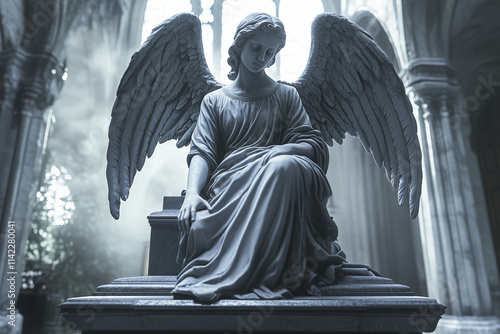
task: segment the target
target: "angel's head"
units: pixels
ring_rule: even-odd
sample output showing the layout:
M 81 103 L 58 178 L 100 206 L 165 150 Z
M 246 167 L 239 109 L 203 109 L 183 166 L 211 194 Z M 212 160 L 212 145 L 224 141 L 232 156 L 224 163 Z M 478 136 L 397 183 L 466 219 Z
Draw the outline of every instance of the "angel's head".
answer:
M 242 20 L 238 26 L 234 38 L 233 42 L 228 52 L 229 52 L 228 64 L 231 66 L 231 70 L 228 75 L 229 80 L 235 80 L 238 74 L 241 58 L 241 53 L 248 39 L 255 35 L 265 33 L 273 33 L 277 41 L 277 46 L 271 60 L 267 65 L 270 66 L 274 64 L 276 55 L 284 46 L 286 41 L 286 36 L 283 23 L 278 18 L 265 13 L 252 13 Z

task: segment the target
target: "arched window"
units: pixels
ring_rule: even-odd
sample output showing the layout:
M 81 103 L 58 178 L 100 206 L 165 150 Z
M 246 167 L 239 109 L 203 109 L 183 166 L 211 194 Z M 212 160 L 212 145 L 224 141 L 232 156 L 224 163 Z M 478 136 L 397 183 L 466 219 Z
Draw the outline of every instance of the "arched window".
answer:
M 351 19 L 371 34 L 374 39 L 377 43 L 388 56 L 393 63 L 394 67 L 399 74 L 401 67 L 400 60 L 397 56 L 394 47 L 393 43 L 390 39 L 390 37 L 387 33 L 382 24 L 373 14 L 367 11 L 360 11 L 353 15 Z
M 277 16 L 283 21 L 287 34 L 287 43 L 285 47 L 280 53 L 275 65 L 268 70 L 268 74 L 277 80 L 295 81 L 304 69 L 308 58 L 310 46 L 310 27 L 315 16 L 324 11 L 321 0 L 288 0 L 284 1 L 276 0 L 260 0 L 246 1 L 238 0 L 178 1 L 148 0 L 142 36 L 144 41 L 150 33 L 153 28 L 167 18 L 177 13 L 190 11 L 197 12 L 202 23 L 204 49 L 206 58 L 211 71 L 220 82 L 228 84 L 227 74 L 229 70 L 227 63 L 227 51 L 232 42 L 237 25 L 245 16 L 252 12 L 264 12 Z M 197 4 L 201 5 L 200 9 Z

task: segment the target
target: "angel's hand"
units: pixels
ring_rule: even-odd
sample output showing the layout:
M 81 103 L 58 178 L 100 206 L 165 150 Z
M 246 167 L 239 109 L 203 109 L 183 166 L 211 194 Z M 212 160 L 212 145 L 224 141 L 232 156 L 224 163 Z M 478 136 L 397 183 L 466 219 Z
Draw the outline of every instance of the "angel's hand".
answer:
M 199 194 L 193 193 L 187 193 L 186 195 L 178 216 L 179 226 L 182 232 L 188 233 L 191 225 L 196 219 L 196 212 L 202 209 L 207 209 L 211 212 L 212 208 L 208 202 L 202 198 Z

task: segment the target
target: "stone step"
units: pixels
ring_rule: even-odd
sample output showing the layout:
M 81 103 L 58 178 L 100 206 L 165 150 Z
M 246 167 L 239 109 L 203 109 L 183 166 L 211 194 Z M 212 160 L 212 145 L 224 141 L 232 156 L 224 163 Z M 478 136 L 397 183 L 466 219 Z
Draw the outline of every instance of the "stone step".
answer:
M 339 277 L 333 285 L 323 286 L 317 286 L 323 296 L 411 296 L 414 294 L 409 287 L 401 284 L 396 284 L 392 279 L 378 276 L 356 276 L 349 275 Z M 99 286 L 93 294 L 95 296 L 128 296 L 141 295 L 145 296 L 150 295 L 170 295 L 176 281 L 176 276 L 139 276 L 135 277 L 121 278 L 115 280 L 110 284 Z
M 412 296 L 348 296 L 302 297 L 284 300 L 221 300 L 212 304 L 203 304 L 187 299 L 175 299 L 171 296 L 92 296 L 69 299 L 60 305 L 61 311 L 72 326 L 81 330 L 83 334 L 98 333 L 210 333 L 392 333 L 410 333 L 433 332 L 445 308 L 434 299 Z

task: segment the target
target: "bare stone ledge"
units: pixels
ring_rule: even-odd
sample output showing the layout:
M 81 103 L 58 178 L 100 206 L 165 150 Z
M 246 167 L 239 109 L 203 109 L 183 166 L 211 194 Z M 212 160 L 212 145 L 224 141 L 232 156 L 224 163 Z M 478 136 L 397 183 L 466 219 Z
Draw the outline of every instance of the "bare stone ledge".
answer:
M 89 296 L 69 299 L 59 307 L 72 328 L 78 328 L 84 333 L 249 333 L 257 332 L 262 333 L 410 333 L 433 332 L 446 307 L 429 298 L 412 296 L 343 296 L 301 297 L 283 300 L 221 300 L 212 304 L 202 304 L 189 299 L 175 299 L 171 296 Z

